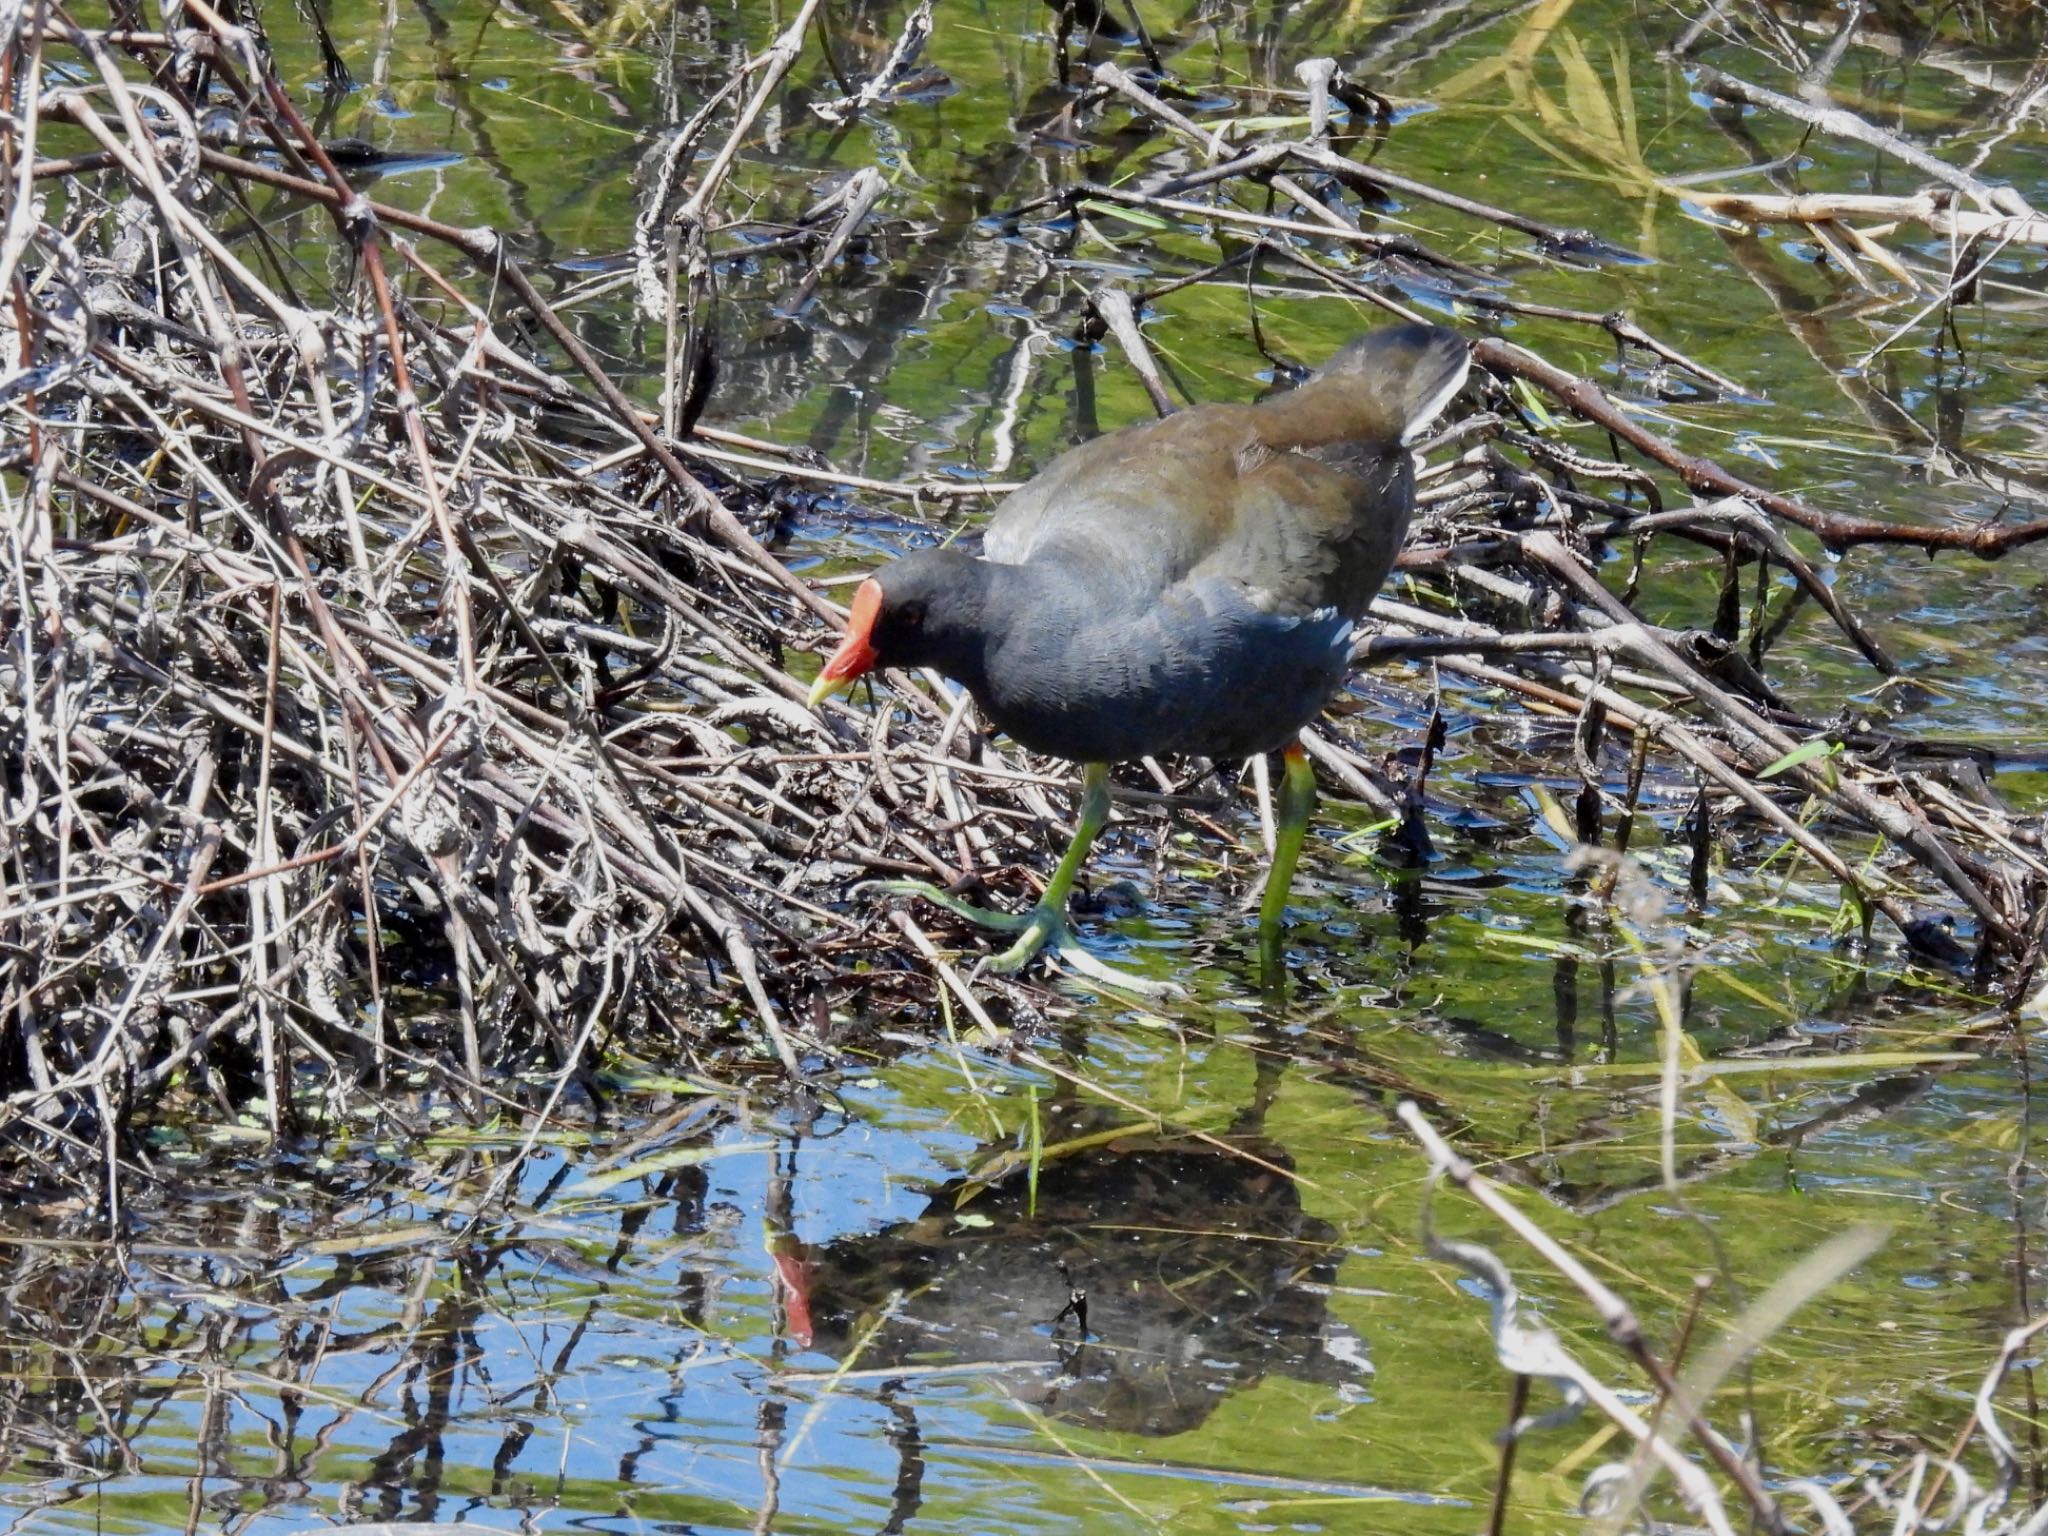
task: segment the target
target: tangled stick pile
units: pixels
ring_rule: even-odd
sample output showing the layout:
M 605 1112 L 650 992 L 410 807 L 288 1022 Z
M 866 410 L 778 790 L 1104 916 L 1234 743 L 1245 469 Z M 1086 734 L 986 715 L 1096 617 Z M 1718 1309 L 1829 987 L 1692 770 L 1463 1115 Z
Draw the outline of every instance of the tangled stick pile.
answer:
M 773 1055 L 799 1073 L 845 1003 L 926 1002 L 938 980 L 985 1008 L 910 914 L 883 921 L 849 889 L 875 874 L 1017 885 L 1060 839 L 1062 778 L 978 738 L 942 694 L 900 688 L 874 713 L 809 714 L 802 680 L 838 618 L 764 543 L 793 487 L 824 480 L 876 497 L 943 492 L 856 480 L 701 425 L 723 188 L 755 120 L 800 55 L 812 7 L 665 146 L 641 222 L 639 285 L 666 338 L 659 409 L 634 405 L 498 238 L 368 201 L 294 108 L 258 38 L 189 0 L 181 31 L 91 30 L 53 4 L 7 12 L 3 291 L 8 295 L 0 657 L 6 813 L 0 824 L 0 1087 L 8 1146 L 53 1174 L 118 1170 L 121 1126 L 172 1088 L 285 1131 L 326 1086 L 425 1073 L 482 1102 L 539 1067 L 560 1092 L 617 1038 L 693 1061 Z M 1587 382 L 1501 340 L 1482 341 L 1471 409 L 1427 448 L 1426 524 L 1405 564 L 1444 604 L 1385 603 L 1361 659 L 1422 655 L 1575 724 L 1579 838 L 1626 846 L 1647 767 L 1698 783 L 1698 846 L 1725 811 L 1797 847 L 1851 897 L 1931 953 L 1957 920 L 1980 968 L 2020 993 L 2037 960 L 2047 870 L 2038 827 L 2004 812 L 1974 761 L 1788 712 L 1762 674 L 1784 613 L 1744 615 L 1745 582 L 1781 570 L 1880 671 L 1891 663 L 1786 533 L 1987 550 L 1978 529 L 1847 526 L 1677 452 Z M 1086 217 L 1108 203 L 1212 224 L 1230 252 L 1188 282 L 1276 270 L 1399 311 L 1365 275 L 1422 275 L 1483 311 L 1601 325 L 1634 355 L 1735 388 L 1622 319 L 1518 304 L 1410 237 L 1377 233 L 1368 200 L 1393 189 L 1597 260 L 1601 242 L 1372 167 L 1331 129 L 1331 93 L 1369 110 L 1326 66 L 1304 69 L 1311 136 L 1234 151 L 1115 65 L 1099 65 L 1071 108 L 1080 119 L 1127 113 L 1213 157 L 1201 170 L 1069 190 L 1054 211 Z M 1653 539 L 1695 542 L 1724 563 L 1722 622 L 1709 634 L 1659 631 L 1595 576 L 1604 547 Z M 1378 748 L 1333 722 L 1311 742 L 1329 793 L 1375 804 L 1419 852 L 1428 757 L 1390 782 Z M 882 180 L 855 177 L 779 244 L 813 258 L 793 281 L 797 308 L 888 200 Z M 1531 389 L 1713 502 L 1664 510 L 1649 470 L 1579 451 L 1516 402 Z M 324 208 L 336 258 L 327 290 L 242 215 L 254 204 Z M 1135 318 L 1149 294 L 1102 288 L 1077 319 L 1089 339 L 1111 334 L 1166 409 Z M 1183 802 L 1197 773 L 1132 792 L 1133 807 Z M 887 107 L 883 79 L 848 97 L 847 113 Z M 1999 550 L 2045 530 L 2002 526 Z

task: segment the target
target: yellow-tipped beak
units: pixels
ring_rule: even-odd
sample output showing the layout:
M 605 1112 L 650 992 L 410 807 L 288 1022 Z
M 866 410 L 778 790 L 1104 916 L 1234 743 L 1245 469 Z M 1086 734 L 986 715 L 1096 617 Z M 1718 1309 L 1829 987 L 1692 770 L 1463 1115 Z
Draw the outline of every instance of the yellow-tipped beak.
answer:
M 808 707 L 814 710 L 818 709 L 827 699 L 847 691 L 851 686 L 854 678 L 834 679 L 821 674 L 813 683 L 808 696 Z

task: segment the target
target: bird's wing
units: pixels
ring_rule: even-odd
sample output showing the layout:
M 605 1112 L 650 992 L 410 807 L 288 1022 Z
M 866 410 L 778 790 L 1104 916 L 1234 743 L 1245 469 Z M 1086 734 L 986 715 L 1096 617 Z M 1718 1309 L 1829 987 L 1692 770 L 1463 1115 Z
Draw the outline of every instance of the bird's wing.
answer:
M 1399 553 L 1413 506 L 1413 460 L 1404 446 L 1462 387 L 1469 365 L 1469 347 L 1454 331 L 1414 324 L 1373 332 L 1347 345 L 1305 385 L 1251 407 L 1247 434 L 1253 448 L 1240 453 L 1234 490 L 1234 528 L 1202 567 L 1222 575 L 1233 568 L 1267 611 L 1298 615 L 1332 607 L 1350 619 L 1362 614 Z
M 1346 346 L 1304 386 L 1256 405 L 1211 404 L 1109 434 L 1067 452 L 1003 504 L 984 538 L 987 558 L 1011 564 L 1057 555 L 1078 580 L 1137 599 L 1156 598 L 1178 583 L 1211 577 L 1235 581 L 1267 614 L 1303 616 L 1331 608 L 1351 619 L 1362 613 L 1398 554 L 1413 502 L 1413 463 L 1403 443 L 1449 401 L 1464 381 L 1470 352 L 1458 334 L 1436 326 L 1403 326 L 1371 333 Z
M 1160 420 L 1121 429 L 1070 450 L 1002 503 L 985 534 L 982 548 L 988 559 L 1012 565 L 1057 552 L 1080 568 L 1109 561 L 1122 579 L 1155 591 L 1183 578 L 1228 539 L 1248 407 L 1206 404 Z
M 1229 533 L 1190 571 L 1190 578 L 1223 577 L 1236 580 L 1264 612 L 1300 616 L 1332 610 L 1351 620 L 1362 614 L 1390 570 L 1405 538 L 1413 499 L 1413 463 L 1408 451 L 1395 445 L 1354 445 L 1337 464 L 1304 453 L 1258 450 L 1239 465 L 1232 498 L 1235 513 Z

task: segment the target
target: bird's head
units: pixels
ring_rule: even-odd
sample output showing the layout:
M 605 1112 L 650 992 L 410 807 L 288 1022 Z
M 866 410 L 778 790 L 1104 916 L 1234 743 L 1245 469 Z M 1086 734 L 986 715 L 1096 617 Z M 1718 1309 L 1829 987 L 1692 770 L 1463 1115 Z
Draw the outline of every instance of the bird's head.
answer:
M 882 568 L 860 584 L 854 595 L 843 640 L 824 665 L 810 693 L 813 708 L 876 668 L 934 666 L 958 678 L 964 656 L 981 644 L 985 563 L 955 549 L 941 548 L 916 552 Z

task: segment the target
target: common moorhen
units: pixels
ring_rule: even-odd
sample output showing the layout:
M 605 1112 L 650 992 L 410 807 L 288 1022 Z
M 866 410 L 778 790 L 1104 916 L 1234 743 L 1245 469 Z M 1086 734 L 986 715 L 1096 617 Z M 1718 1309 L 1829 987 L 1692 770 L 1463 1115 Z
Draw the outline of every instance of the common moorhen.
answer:
M 947 547 L 916 552 L 883 567 L 856 589 L 845 637 L 811 690 L 813 707 L 875 667 L 930 667 L 967 686 L 988 720 L 1028 748 L 1086 764 L 1077 832 L 1035 910 L 1018 916 L 985 912 L 924 883 L 888 882 L 885 888 L 917 892 L 968 918 L 1022 934 L 991 966 L 1012 971 L 1064 934 L 1066 895 L 1109 811 L 1108 764 L 1124 759 L 1180 753 L 1235 760 L 1279 748 L 1285 756 L 1274 861 L 1261 907 L 1261 945 L 1270 961 L 1314 796 L 1314 775 L 1296 736 L 1344 679 L 1352 631 L 1398 555 L 1414 505 L 1415 480 L 1407 443 L 1460 389 L 1470 362 L 1466 342 L 1446 328 L 1410 324 L 1356 338 L 1300 387 L 1254 405 L 1210 404 L 1110 433 L 1064 454 L 1005 501 L 986 530 L 981 559 Z M 1106 974 L 1076 948 L 1070 957 L 1086 973 Z

